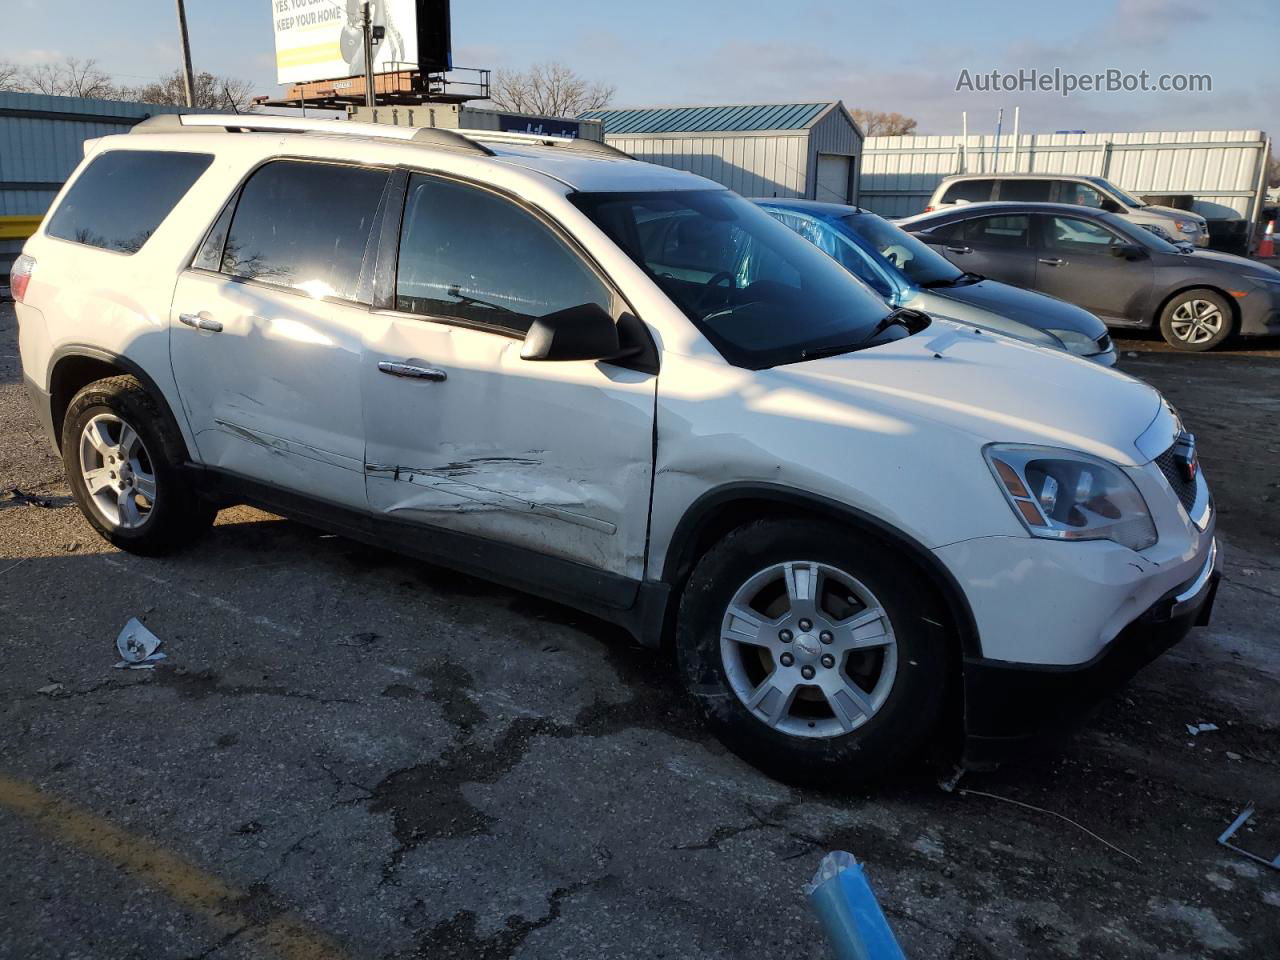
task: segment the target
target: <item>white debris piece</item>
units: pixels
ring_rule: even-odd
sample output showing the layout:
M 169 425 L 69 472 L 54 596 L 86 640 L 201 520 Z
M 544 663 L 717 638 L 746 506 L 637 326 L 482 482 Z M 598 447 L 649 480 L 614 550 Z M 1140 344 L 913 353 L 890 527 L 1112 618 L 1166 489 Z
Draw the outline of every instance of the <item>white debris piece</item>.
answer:
M 1186 728 L 1189 734 L 1194 736 L 1200 733 L 1216 731 L 1220 728 L 1215 723 L 1199 723 L 1197 724 L 1186 724 Z
M 117 637 L 116 646 L 122 660 L 113 666 L 117 669 L 154 669 L 155 662 L 165 658 L 166 654 L 158 650 L 162 641 L 135 618 L 131 618 Z

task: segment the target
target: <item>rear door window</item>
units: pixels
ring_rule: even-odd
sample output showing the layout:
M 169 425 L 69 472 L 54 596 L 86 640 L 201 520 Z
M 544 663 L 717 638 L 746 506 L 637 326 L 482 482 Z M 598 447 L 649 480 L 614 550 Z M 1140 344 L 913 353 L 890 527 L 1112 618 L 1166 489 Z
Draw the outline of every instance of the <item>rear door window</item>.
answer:
M 963 233 L 964 240 L 975 247 L 1017 249 L 1025 248 L 1029 245 L 1030 219 L 1027 215 L 1007 215 L 976 218 L 965 222 Z
M 1049 202 L 1054 181 L 1033 179 L 1023 180 L 1011 180 L 1000 180 L 998 200 L 1003 201 L 1030 202 Z
M 97 156 L 80 175 L 50 218 L 46 230 L 48 236 L 126 254 L 137 253 L 214 159 L 208 154 L 153 151 L 115 150 Z
M 374 226 L 389 172 L 383 169 L 304 161 L 273 161 L 258 169 L 244 185 L 231 220 L 220 262 L 222 274 L 282 286 L 319 298 L 330 298 L 369 303 L 376 232 Z M 196 263 L 201 266 L 212 258 L 202 249 Z
M 947 189 L 940 202 L 944 203 L 969 202 L 982 202 L 991 201 L 992 195 L 993 179 L 977 179 L 975 180 L 963 180 L 952 183 Z
M 612 314 L 613 295 L 593 270 L 537 217 L 502 196 L 477 187 L 423 175 L 414 175 L 409 182 L 400 242 L 396 288 L 396 310 L 457 320 L 523 336 L 535 318 L 592 302 Z

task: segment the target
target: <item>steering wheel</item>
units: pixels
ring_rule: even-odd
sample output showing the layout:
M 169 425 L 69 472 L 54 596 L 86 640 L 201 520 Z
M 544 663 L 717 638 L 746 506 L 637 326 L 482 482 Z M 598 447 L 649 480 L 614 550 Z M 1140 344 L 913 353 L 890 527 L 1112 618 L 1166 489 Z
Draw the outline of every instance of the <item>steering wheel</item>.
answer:
M 734 275 L 727 271 L 720 271 L 708 279 L 704 285 L 704 289 L 699 296 L 696 307 L 698 311 L 702 311 L 713 290 L 724 281 L 728 281 L 732 287 L 734 279 Z

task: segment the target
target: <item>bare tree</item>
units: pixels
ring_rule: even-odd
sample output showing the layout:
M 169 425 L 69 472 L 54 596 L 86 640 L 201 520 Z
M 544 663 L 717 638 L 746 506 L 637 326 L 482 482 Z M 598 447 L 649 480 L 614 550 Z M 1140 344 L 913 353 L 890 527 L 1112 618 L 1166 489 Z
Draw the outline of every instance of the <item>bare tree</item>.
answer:
M 498 70 L 495 74 L 491 86 L 490 99 L 497 108 L 514 112 L 556 117 L 574 117 L 588 111 L 602 108 L 608 105 L 615 93 L 614 86 L 589 81 L 580 76 L 570 67 L 560 62 L 550 61 L 534 65 L 523 71 Z
M 888 112 L 860 109 L 852 109 L 851 113 L 866 137 L 910 135 L 915 131 L 917 124 L 916 120 L 896 112 Z
M 22 89 L 20 70 L 15 64 L 5 61 L 0 61 L 0 92 L 9 91 L 16 91 Z
M 117 99 L 117 91 L 109 75 L 98 68 L 95 59 L 82 60 L 69 56 L 63 62 L 38 64 L 21 71 L 18 76 L 18 88 L 31 92 L 56 95 L 100 99 Z
M 242 112 L 252 109 L 252 86 L 250 82 L 231 77 L 218 76 L 203 70 L 194 76 L 193 97 L 195 108 L 218 109 L 235 112 Z M 181 71 L 175 69 L 173 73 L 151 83 L 121 91 L 129 99 L 150 103 L 186 106 L 184 83 Z

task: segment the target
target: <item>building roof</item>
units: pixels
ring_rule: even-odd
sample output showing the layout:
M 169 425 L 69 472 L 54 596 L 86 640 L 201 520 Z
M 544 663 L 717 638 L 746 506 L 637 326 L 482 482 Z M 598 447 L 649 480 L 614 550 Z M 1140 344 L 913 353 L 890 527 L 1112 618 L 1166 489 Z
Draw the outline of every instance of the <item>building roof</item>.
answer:
M 583 114 L 578 118 L 603 121 L 605 133 L 611 136 L 638 134 L 677 132 L 779 130 L 802 130 L 811 126 L 840 101 L 720 106 L 692 106 L 594 110 Z

